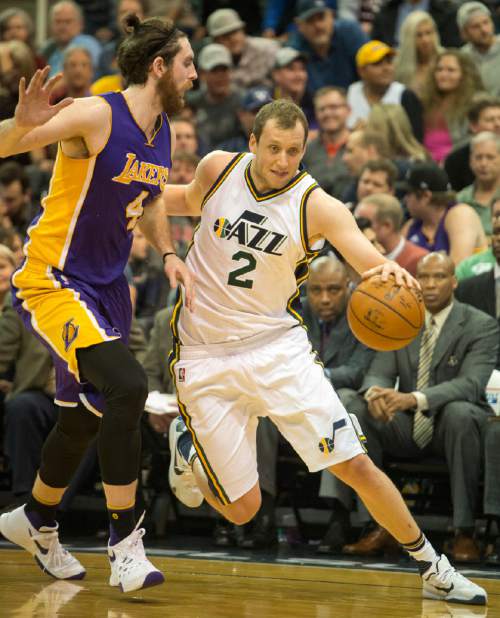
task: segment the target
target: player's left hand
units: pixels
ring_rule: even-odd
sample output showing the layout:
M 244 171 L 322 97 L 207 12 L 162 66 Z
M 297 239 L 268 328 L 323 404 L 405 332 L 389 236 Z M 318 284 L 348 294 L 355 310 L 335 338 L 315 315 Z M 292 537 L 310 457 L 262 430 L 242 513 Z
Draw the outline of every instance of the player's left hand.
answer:
M 420 289 L 419 283 L 407 271 L 394 261 L 388 260 L 386 262 L 380 265 L 362 273 L 362 279 L 364 280 L 376 275 L 381 275 L 382 281 L 387 281 L 391 275 L 394 276 L 397 285 Z
M 189 270 L 185 264 L 180 258 L 173 254 L 166 256 L 164 267 L 164 271 L 169 281 L 170 285 L 173 289 L 177 288 L 178 282 L 183 285 L 185 293 L 185 305 L 188 310 L 192 312 L 194 310 L 195 298 L 195 290 L 194 286 L 195 282 L 195 274 Z

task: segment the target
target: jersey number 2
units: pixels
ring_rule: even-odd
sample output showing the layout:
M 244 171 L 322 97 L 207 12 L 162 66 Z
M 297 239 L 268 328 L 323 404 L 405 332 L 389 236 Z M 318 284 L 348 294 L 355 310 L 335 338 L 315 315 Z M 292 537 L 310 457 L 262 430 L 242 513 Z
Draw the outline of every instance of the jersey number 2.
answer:
M 149 192 L 144 190 L 132 201 L 127 205 L 126 210 L 127 226 L 127 230 L 130 231 L 134 229 L 137 223 L 138 219 L 142 216 L 144 209 L 142 205 L 144 199 L 148 196 Z
M 255 270 L 257 263 L 253 255 L 244 251 L 239 251 L 232 256 L 233 260 L 237 262 L 244 260 L 248 263 L 247 264 L 229 273 L 228 282 L 229 285 L 251 289 L 254 283 L 252 279 L 241 279 L 242 276 Z

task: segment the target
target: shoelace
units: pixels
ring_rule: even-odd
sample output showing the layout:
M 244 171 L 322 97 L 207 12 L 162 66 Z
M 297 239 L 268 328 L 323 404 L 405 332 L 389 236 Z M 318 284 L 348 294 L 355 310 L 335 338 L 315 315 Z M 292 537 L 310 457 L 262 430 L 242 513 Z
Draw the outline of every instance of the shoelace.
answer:
M 146 532 L 144 528 L 134 530 L 131 536 L 126 548 L 123 548 L 123 553 L 118 568 L 124 571 L 133 571 L 137 569 L 142 569 L 142 563 L 147 560 L 143 544 L 142 543 L 142 538 Z M 131 554 L 137 561 L 135 562 L 131 560 Z
M 40 532 L 32 535 L 32 539 L 40 542 L 40 544 L 48 549 L 48 560 L 49 564 L 59 568 L 73 559 L 67 550 L 63 548 L 59 542 L 58 535 L 58 531 L 55 530 L 50 532 Z
M 145 559 L 146 557 L 144 547 L 142 542 L 142 538 L 146 532 L 144 528 L 141 528 L 136 530 L 131 540 L 130 547 L 131 551 L 138 557 Z
M 434 575 L 443 585 L 448 586 L 450 582 L 453 577 L 458 577 L 459 581 L 463 581 L 467 579 L 462 575 L 451 565 L 447 566 L 443 571 L 440 571 L 438 567 L 439 561 L 436 565 L 436 573 L 431 573 L 430 576 Z

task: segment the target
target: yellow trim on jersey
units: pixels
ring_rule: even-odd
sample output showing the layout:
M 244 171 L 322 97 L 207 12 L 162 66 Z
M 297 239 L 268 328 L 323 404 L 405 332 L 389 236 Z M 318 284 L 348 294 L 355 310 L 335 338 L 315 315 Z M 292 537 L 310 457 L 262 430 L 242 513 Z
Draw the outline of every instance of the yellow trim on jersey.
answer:
M 201 445 L 198 441 L 196 434 L 192 426 L 190 417 L 185 406 L 178 397 L 177 399 L 180 412 L 189 431 L 190 431 L 194 447 L 198 455 L 201 464 L 209 481 L 211 488 L 215 493 L 217 497 L 223 506 L 227 506 L 231 503 L 226 493 L 210 465 L 208 461 Z
M 23 309 L 30 314 L 32 327 L 59 357 L 66 362 L 68 369 L 79 382 L 79 370 L 75 350 L 119 338 L 118 336 L 109 336 L 99 325 L 95 317 L 81 298 L 79 293 L 70 288 L 63 288 L 52 273 L 52 267 L 33 260 L 27 259 L 22 268 L 15 273 L 12 280 L 13 286 L 17 288 L 16 297 L 21 300 Z M 74 338 L 70 341 L 65 340 L 64 330 L 69 324 L 73 327 Z
M 304 252 L 304 257 L 296 263 L 295 270 L 297 288 L 287 302 L 287 311 L 298 321 L 300 325 L 307 329 L 303 322 L 302 316 L 293 308 L 293 304 L 300 294 L 300 287 L 307 279 L 309 275 L 309 263 L 317 256 L 318 252 L 314 252 L 309 248 L 307 236 L 307 230 L 306 207 L 309 196 L 318 187 L 317 183 L 312 183 L 306 190 L 301 198 L 299 218 L 300 224 L 300 231 L 301 241 Z M 297 272 L 301 267 L 305 267 L 302 273 L 297 276 Z
M 303 171 L 290 180 L 282 189 L 261 194 L 257 191 L 250 173 L 250 169 L 251 161 L 245 169 L 244 176 L 247 186 L 255 200 L 259 202 L 274 198 L 286 192 L 298 184 L 308 173 L 307 171 Z
M 314 256 L 318 253 L 311 250 L 308 243 L 306 207 L 310 194 L 318 187 L 318 183 L 314 183 L 307 188 L 302 197 L 300 205 L 300 230 L 302 245 L 304 252 L 306 256 Z
M 245 155 L 247 153 L 241 153 L 236 155 L 224 169 L 210 188 L 203 199 L 201 205 L 202 210 L 206 203 L 213 195 L 227 178 L 228 176 L 234 168 Z
M 152 147 L 154 147 L 153 141 L 161 129 L 163 125 L 163 114 L 161 114 L 160 117 L 160 122 L 158 128 L 154 130 L 152 135 L 150 139 L 148 141 L 146 145 Z
M 185 404 L 182 403 L 179 397 L 177 385 L 177 380 L 175 372 L 175 366 L 180 357 L 180 347 L 177 336 L 177 327 L 178 313 L 182 305 L 182 296 L 179 292 L 179 298 L 177 302 L 170 322 L 172 330 L 174 334 L 174 348 L 171 354 L 171 359 L 169 363 L 169 367 L 177 395 L 177 399 L 179 410 L 188 430 L 190 431 L 194 447 L 198 455 L 201 464 L 210 483 L 218 498 L 223 505 L 227 505 L 231 502 L 210 465 L 202 447 L 198 440 L 191 423 L 191 418 L 188 413 Z
M 126 98 L 120 90 L 121 97 L 122 96 L 129 113 L 137 127 L 141 132 L 146 140 L 145 145 L 151 147 L 156 147 L 153 143 L 154 139 L 163 125 L 163 115 L 164 114 L 160 113 L 160 123 L 158 128 L 154 130 L 152 135 L 149 139 L 146 134 L 139 124 L 137 120 L 130 107 Z
M 96 156 L 85 159 L 76 159 L 66 156 L 59 145 L 54 169 L 50 184 L 49 193 L 42 201 L 43 212 L 37 222 L 28 229 L 28 240 L 24 249 L 26 255 L 47 264 L 51 264 L 62 270 L 64 266 L 78 218 L 89 188 L 92 178 L 96 160 Z
M 169 369 L 177 394 L 177 400 L 180 412 L 183 417 L 187 427 L 191 434 L 194 446 L 206 475 L 211 480 L 211 486 L 216 493 L 223 506 L 231 503 L 227 495 L 212 469 L 200 444 L 192 427 L 190 417 L 187 412 L 186 407 L 180 400 L 177 387 L 177 380 L 175 372 L 175 366 L 180 358 L 180 343 L 178 331 L 178 322 L 180 313 L 183 303 L 182 291 L 179 288 L 178 297 L 172 315 L 170 322 L 173 338 L 173 348 L 170 354 L 169 361 Z M 234 165 L 231 168 L 231 163 L 218 178 L 222 183 L 225 178 L 222 178 L 225 172 L 229 173 L 242 155 L 233 160 Z M 193 233 L 193 237 L 186 252 L 186 258 L 195 241 L 196 234 L 200 226 L 199 222 Z

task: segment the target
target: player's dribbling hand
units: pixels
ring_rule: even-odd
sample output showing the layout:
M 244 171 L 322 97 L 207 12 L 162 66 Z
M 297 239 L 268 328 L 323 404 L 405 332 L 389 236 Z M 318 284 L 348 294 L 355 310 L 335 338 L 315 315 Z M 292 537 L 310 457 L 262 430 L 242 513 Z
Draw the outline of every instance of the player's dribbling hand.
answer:
M 36 71 L 26 88 L 26 79 L 22 77 L 19 84 L 19 99 L 15 111 L 14 117 L 17 127 L 26 129 L 43 125 L 58 113 L 59 111 L 73 103 L 73 99 L 68 97 L 54 105 L 50 105 L 50 98 L 55 86 L 62 78 L 61 72 L 44 83 L 51 69 L 47 65 L 44 69 Z
M 387 281 L 391 275 L 394 276 L 397 285 L 420 289 L 419 283 L 414 279 L 410 273 L 395 262 L 389 260 L 384 263 L 377 266 L 362 273 L 362 279 L 364 280 L 376 275 L 381 275 L 382 281 Z
M 195 274 L 189 270 L 183 261 L 175 255 L 169 255 L 165 261 L 164 271 L 169 281 L 171 288 L 176 289 L 179 282 L 183 285 L 185 294 L 185 305 L 188 310 L 192 312 L 194 310 L 195 298 L 195 290 L 194 286 L 195 282 Z

